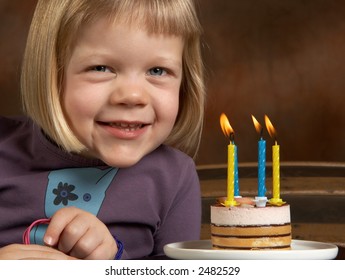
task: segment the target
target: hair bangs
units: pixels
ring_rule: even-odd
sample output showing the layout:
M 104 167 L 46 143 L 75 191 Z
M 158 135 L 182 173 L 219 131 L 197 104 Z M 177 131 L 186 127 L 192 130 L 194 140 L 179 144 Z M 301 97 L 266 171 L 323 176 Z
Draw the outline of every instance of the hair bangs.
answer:
M 180 1 L 172 0 L 168 1 L 154 0 L 148 0 L 132 1 L 122 0 L 115 4 L 112 0 L 114 9 L 108 9 L 108 17 L 116 23 L 120 22 L 133 26 L 144 29 L 149 33 L 156 34 L 164 34 L 180 36 L 184 37 L 186 39 L 195 35 L 199 36 L 201 33 L 201 28 L 194 10 L 189 1 Z

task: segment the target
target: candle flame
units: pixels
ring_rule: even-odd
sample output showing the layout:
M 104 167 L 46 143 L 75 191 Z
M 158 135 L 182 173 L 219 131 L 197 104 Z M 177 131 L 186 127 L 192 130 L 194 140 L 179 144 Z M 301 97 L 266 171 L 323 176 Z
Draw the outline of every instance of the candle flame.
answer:
M 262 127 L 255 117 L 252 115 L 252 119 L 256 130 L 259 135 L 262 136 L 263 129 Z
M 277 136 L 277 135 L 276 131 L 267 115 L 265 115 L 265 121 L 266 127 L 269 133 L 270 137 L 276 140 Z
M 227 117 L 223 112 L 220 117 L 220 124 L 223 132 L 225 136 L 230 137 L 228 138 L 233 138 L 234 132 L 234 131 L 231 126 Z

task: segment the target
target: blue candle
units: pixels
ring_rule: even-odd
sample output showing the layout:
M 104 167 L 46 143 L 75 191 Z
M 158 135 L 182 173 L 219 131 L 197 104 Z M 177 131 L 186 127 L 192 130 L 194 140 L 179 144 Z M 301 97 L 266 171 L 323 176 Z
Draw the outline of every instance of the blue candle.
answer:
M 266 141 L 261 138 L 258 142 L 258 197 L 265 197 L 266 191 L 265 181 L 266 157 Z
M 239 187 L 239 183 L 238 166 L 238 160 L 237 147 L 235 144 L 235 161 L 234 174 L 235 172 L 234 177 L 234 195 L 235 197 L 239 197 L 240 195 Z
M 252 114 L 252 119 L 256 130 L 260 137 L 259 141 L 258 142 L 258 197 L 265 197 L 266 191 L 265 181 L 266 157 L 266 142 L 263 138 L 262 136 L 263 130 L 261 125 L 260 124 Z

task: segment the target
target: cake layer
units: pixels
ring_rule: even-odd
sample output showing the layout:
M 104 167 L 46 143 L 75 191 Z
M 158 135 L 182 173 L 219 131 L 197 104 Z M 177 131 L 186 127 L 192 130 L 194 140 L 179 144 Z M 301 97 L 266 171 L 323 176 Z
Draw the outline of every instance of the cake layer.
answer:
M 261 227 L 253 226 L 242 226 L 238 227 L 232 226 L 221 226 L 211 225 L 211 235 L 214 236 L 238 237 L 252 237 L 257 236 L 255 237 L 270 236 L 278 236 L 287 235 L 291 234 L 291 224 L 285 224 L 287 225 L 273 226 L 259 226 Z
M 229 207 L 231 208 L 220 206 L 211 206 L 211 223 L 218 226 L 251 226 L 282 225 L 291 223 L 290 214 L 290 206 L 287 204 L 279 207 L 269 206 L 261 208 L 255 207 Z
M 253 250 L 258 249 L 258 250 L 267 249 L 289 249 L 291 244 L 291 235 L 287 235 L 289 236 L 263 237 L 244 238 L 238 237 L 229 237 L 211 236 L 211 240 L 214 248 L 218 248 L 229 249 L 249 249 Z
M 213 246 L 212 249 L 217 250 L 280 250 L 291 250 L 291 247 L 277 247 L 257 248 L 237 248 L 225 247 Z

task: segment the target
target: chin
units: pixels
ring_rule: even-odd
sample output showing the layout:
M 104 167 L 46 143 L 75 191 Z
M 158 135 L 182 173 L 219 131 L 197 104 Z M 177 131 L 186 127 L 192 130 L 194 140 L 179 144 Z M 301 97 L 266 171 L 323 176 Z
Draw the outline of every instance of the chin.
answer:
M 118 168 L 127 168 L 132 166 L 138 163 L 141 159 L 141 156 L 140 158 L 136 158 L 130 159 L 132 158 L 126 158 L 125 160 L 113 159 L 103 159 L 103 160 L 107 165 Z

